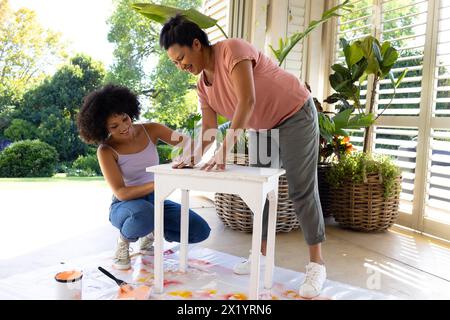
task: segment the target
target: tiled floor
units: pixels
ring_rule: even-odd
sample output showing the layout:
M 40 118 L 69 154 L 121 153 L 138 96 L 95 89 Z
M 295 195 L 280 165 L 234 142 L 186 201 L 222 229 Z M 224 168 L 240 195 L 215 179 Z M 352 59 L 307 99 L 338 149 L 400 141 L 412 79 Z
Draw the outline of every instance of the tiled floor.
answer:
M 114 249 L 117 232 L 108 222 L 107 215 L 110 193 L 105 184 L 101 182 L 92 183 L 89 187 L 75 183 L 62 186 L 50 184 L 37 190 L 31 185 L 24 184 L 17 188 L 0 188 L 2 195 L 2 231 L 0 235 L 2 246 L 0 254 L 0 278 L 80 257 Z M 450 299 L 450 245 L 397 227 L 385 233 L 371 234 L 354 232 L 340 229 L 332 220 L 327 219 L 327 241 L 322 245 L 329 279 L 395 296 L 401 299 Z M 251 235 L 232 230 L 224 226 L 217 216 L 211 200 L 205 195 L 193 192 L 191 199 L 191 206 L 208 221 L 212 229 L 211 237 L 203 243 L 205 247 L 238 256 L 247 256 L 250 245 Z M 282 267 L 303 272 L 308 259 L 307 247 L 299 230 L 288 233 L 277 233 L 276 254 L 276 264 Z M 176 193 L 170 197 L 176 201 L 180 194 Z

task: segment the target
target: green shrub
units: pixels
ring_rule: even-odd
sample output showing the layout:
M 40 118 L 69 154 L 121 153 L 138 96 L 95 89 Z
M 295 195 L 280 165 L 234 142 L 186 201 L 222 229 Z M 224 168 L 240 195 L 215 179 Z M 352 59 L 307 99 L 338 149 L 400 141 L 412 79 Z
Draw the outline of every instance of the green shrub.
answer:
M 4 135 L 5 137 L 13 141 L 18 141 L 30 139 L 35 139 L 37 135 L 37 129 L 31 122 L 21 119 L 14 119 L 10 124 L 6 130 L 5 128 Z
M 172 161 L 172 151 L 173 147 L 169 145 L 163 144 L 159 144 L 161 145 L 157 145 L 157 149 L 159 157 L 160 164 L 163 164 L 168 163 Z
M 92 154 L 85 156 L 81 155 L 73 162 L 72 167 L 68 172 L 68 176 L 97 176 L 102 174 L 98 161 L 97 156 Z
M 42 121 L 38 128 L 38 135 L 39 139 L 55 147 L 59 155 L 60 161 L 74 161 L 80 155 L 86 154 L 87 150 L 87 145 L 80 140 L 75 122 L 68 118 L 55 112 L 55 113 L 48 116 Z
M 396 186 L 395 181 L 397 177 L 401 175 L 401 171 L 397 165 L 393 161 L 390 157 L 382 155 L 371 155 L 359 152 L 354 153 L 342 158 L 339 162 L 333 164 L 327 175 L 327 179 L 331 185 L 337 188 L 341 187 L 344 183 L 348 183 L 349 180 L 356 183 L 362 183 L 369 174 L 377 174 L 381 175 L 382 181 L 384 188 L 384 197 L 387 198 L 395 194 L 397 190 L 395 188 Z
M 55 169 L 55 173 L 68 173 L 71 168 L 71 163 L 67 161 L 60 161 L 56 164 Z
M 44 142 L 37 140 L 25 140 L 23 141 L 15 142 L 3 150 L 0 154 L 0 177 L 51 177 L 54 173 L 55 167 L 58 160 L 58 155 L 54 147 L 51 146 Z

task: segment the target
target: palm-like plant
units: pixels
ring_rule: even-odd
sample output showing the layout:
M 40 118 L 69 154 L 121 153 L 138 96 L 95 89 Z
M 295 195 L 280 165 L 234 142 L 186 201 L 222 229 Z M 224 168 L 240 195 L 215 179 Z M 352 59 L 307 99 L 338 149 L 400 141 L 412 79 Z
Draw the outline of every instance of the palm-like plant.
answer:
M 227 35 L 217 22 L 217 20 L 201 13 L 193 8 L 185 10 L 173 7 L 160 5 L 149 3 L 136 3 L 131 6 L 135 10 L 146 17 L 163 25 L 168 19 L 178 14 L 183 15 L 187 19 L 197 24 L 201 29 L 207 29 L 216 26 L 223 34 L 227 39 L 228 37 Z

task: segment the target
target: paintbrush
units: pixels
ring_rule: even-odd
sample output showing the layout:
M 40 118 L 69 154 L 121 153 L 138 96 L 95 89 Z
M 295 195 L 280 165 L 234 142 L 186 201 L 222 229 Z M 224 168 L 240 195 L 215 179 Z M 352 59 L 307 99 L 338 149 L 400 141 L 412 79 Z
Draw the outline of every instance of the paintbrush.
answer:
M 98 269 L 104 274 L 116 282 L 119 287 L 124 291 L 128 291 L 133 290 L 133 287 L 123 280 L 119 279 L 113 275 L 105 269 L 99 266 Z

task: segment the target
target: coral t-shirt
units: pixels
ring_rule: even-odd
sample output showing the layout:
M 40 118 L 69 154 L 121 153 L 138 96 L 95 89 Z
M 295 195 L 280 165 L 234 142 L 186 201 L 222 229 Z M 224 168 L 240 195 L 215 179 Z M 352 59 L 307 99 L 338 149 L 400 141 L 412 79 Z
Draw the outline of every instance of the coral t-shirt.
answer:
M 246 128 L 257 129 L 271 129 L 280 124 L 298 111 L 311 95 L 303 83 L 295 76 L 279 67 L 275 62 L 259 51 L 252 45 L 244 40 L 238 39 L 228 39 L 214 44 L 215 63 L 213 85 L 207 86 L 203 71 L 197 84 L 199 100 L 202 109 L 209 108 L 231 120 L 234 114 L 238 101 L 232 84 L 231 73 L 236 64 L 244 60 L 251 60 L 253 64 L 253 74 L 255 90 L 255 106 Z

